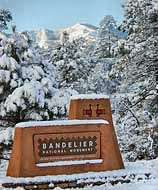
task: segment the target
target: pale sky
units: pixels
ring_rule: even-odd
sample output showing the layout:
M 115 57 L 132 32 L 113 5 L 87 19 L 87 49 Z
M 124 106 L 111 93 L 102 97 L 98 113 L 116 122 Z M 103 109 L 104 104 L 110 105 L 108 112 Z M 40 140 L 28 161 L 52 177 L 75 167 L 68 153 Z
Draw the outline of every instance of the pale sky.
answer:
M 73 25 L 77 23 L 86 23 L 98 26 L 100 21 L 104 18 L 105 15 L 113 15 L 117 22 L 121 22 L 123 18 L 123 10 L 121 4 L 126 0 L 0 0 L 0 8 L 4 8 L 9 9 L 12 13 L 13 19 L 12 24 L 16 24 L 18 31 L 29 30 L 34 30 L 43 28 L 52 29 L 52 30 L 61 28 L 65 28 Z

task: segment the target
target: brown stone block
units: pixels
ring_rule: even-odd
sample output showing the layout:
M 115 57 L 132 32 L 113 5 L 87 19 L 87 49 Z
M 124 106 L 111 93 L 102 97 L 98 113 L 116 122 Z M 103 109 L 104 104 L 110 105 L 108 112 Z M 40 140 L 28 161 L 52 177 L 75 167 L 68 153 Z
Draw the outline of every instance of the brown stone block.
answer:
M 101 119 L 107 120 L 110 124 L 111 126 L 112 124 L 112 115 L 111 111 L 110 100 L 108 97 L 104 98 L 98 98 L 97 96 L 97 99 L 84 99 L 81 95 L 82 99 L 80 99 L 80 95 L 76 97 L 78 98 L 74 98 L 74 100 L 72 96 L 72 99 L 70 103 L 69 116 L 68 116 L 70 120 L 75 119 L 84 120 Z
M 8 168 L 7 172 L 7 176 L 18 177 L 29 177 L 49 175 L 71 174 L 78 173 L 103 171 L 117 169 L 124 167 L 120 164 L 119 155 L 117 154 L 117 150 L 114 143 L 113 137 L 111 134 L 111 127 L 106 121 L 102 120 L 91 120 L 87 122 L 87 120 L 75 121 L 77 120 L 69 120 L 65 121 L 43 122 L 32 122 L 20 123 L 16 126 L 15 131 L 13 147 L 11 157 Z
M 113 123 L 111 108 L 110 100 L 108 96 L 101 95 L 78 95 L 71 98 L 69 113 L 69 118 L 70 120 L 77 119 L 82 120 L 82 119 L 86 120 L 103 119 L 109 122 L 110 130 L 111 130 L 110 135 L 112 139 L 115 151 L 116 156 L 119 161 L 120 164 L 118 168 L 119 169 L 124 167 L 123 161 L 121 156 L 117 139 Z M 109 150 L 108 154 L 111 154 Z

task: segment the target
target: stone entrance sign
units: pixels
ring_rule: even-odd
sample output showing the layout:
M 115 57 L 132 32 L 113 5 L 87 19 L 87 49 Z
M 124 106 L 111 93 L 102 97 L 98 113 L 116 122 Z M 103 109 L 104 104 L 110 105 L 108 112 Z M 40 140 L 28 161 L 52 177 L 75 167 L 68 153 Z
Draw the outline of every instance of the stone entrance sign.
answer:
M 119 169 L 124 168 L 113 124 L 109 98 L 98 95 L 87 95 L 89 96 L 82 95 L 73 97 L 70 104 L 69 120 L 53 121 L 31 122 L 18 123 L 15 128 L 14 141 L 10 160 L 7 172 L 7 176 L 16 177 L 29 177 L 51 175 L 69 174 L 89 172 L 94 172 Z

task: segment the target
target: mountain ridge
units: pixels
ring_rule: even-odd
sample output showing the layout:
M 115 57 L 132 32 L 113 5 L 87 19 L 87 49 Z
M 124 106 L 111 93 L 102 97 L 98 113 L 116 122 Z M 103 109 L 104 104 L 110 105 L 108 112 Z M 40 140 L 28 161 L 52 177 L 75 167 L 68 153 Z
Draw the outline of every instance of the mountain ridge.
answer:
M 94 25 L 86 24 L 76 23 L 75 25 L 65 28 L 57 30 L 43 29 L 36 30 L 32 31 L 28 31 L 29 35 L 30 35 L 32 40 L 36 42 L 39 46 L 40 47 L 46 49 L 58 42 L 59 42 L 62 34 L 65 30 L 69 35 L 69 40 L 71 41 L 79 38 L 82 37 L 91 42 L 91 41 L 95 41 L 97 33 L 97 27 L 93 26 Z
M 85 39 L 86 43 L 90 44 L 96 41 L 97 35 L 98 27 L 95 26 L 87 23 L 78 23 L 66 28 L 56 30 L 46 29 L 41 29 L 37 30 L 29 31 L 28 32 L 32 40 L 39 45 L 40 48 L 47 49 L 50 47 L 52 47 L 56 44 L 60 42 L 63 32 L 66 31 L 69 35 L 69 40 L 72 41 L 81 38 Z M 115 28 L 111 30 L 111 32 L 113 35 L 118 37 L 118 39 L 125 38 L 126 38 L 126 34 L 116 28 Z

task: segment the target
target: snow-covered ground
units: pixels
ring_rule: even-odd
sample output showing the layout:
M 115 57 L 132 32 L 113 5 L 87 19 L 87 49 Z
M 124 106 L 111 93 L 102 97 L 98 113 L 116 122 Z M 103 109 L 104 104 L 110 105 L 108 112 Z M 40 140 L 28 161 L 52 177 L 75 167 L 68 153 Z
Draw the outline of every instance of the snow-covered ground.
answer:
M 125 164 L 125 168 L 124 170 L 120 170 L 103 172 L 93 172 L 81 174 L 68 175 L 52 176 L 46 176 L 30 178 L 14 178 L 6 177 L 6 171 L 7 163 L 1 163 L 0 182 L 0 184 L 10 182 L 20 183 L 39 182 L 43 181 L 43 182 L 47 181 L 52 183 L 56 181 L 56 182 L 60 180 L 60 182 L 71 181 L 77 181 L 78 184 L 83 183 L 87 184 L 91 184 L 96 182 L 100 182 L 103 184 L 99 186 L 96 186 L 88 185 L 83 188 L 76 188 L 74 189 L 93 190 L 105 190 L 103 189 L 110 190 L 157 190 L 158 188 L 158 159 L 154 160 L 147 161 L 127 162 Z M 112 186 L 111 181 L 121 181 Z M 4 187 L 0 186 L 0 190 L 6 189 Z M 56 187 L 55 190 L 59 190 L 62 188 Z M 22 190 L 24 188 L 15 188 L 18 190 Z

